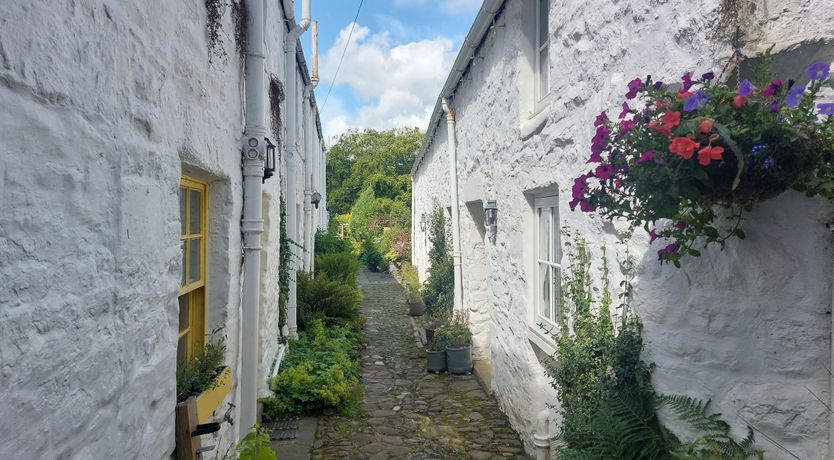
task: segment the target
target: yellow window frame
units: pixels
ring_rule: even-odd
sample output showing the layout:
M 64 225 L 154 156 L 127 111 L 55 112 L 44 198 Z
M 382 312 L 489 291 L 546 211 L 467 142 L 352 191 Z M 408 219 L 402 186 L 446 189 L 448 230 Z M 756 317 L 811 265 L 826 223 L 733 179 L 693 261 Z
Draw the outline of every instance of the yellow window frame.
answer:
M 179 192 L 185 194 L 184 212 L 181 211 L 181 224 L 180 241 L 182 249 L 183 264 L 178 308 L 188 307 L 188 327 L 183 329 L 178 328 L 178 348 L 181 338 L 188 336 L 185 342 L 186 348 L 182 356 L 187 362 L 195 357 L 198 351 L 202 349 L 206 332 L 206 288 L 208 201 L 207 190 L 207 184 L 189 177 L 183 176 L 180 183 Z M 191 203 L 192 195 L 191 191 L 199 192 L 201 196 L 199 226 L 199 231 L 192 233 L 191 224 Z M 197 279 L 192 282 L 190 245 L 196 241 L 199 246 L 199 271 Z

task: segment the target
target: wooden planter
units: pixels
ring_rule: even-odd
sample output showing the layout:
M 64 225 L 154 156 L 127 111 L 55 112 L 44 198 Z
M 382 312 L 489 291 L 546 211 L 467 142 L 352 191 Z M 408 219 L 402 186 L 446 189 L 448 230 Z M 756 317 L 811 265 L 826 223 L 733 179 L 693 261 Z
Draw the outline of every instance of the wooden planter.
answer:
M 212 388 L 196 396 L 196 400 L 198 423 L 205 423 L 213 416 L 214 412 L 231 390 L 232 384 L 232 377 L 231 370 L 227 365 L 216 378 L 216 385 Z

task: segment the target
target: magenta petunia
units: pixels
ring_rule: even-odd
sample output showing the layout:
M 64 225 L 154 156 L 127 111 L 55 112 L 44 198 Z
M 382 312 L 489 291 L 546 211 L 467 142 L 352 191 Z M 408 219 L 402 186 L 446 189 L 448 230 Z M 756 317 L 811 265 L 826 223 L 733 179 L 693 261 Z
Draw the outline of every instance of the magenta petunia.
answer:
M 650 161 L 652 160 L 654 155 L 657 152 L 653 149 L 651 149 L 642 154 L 637 160 L 636 163 L 638 164 Z
M 672 226 L 676 229 L 680 231 L 682 231 L 687 228 L 687 223 L 683 221 L 678 221 Z
M 687 72 L 682 76 L 682 80 L 683 84 L 682 91 L 685 92 L 689 90 L 692 86 L 693 82 L 691 78 L 691 72 Z
M 764 90 L 760 94 L 765 97 L 769 97 L 774 96 L 781 86 L 782 84 L 782 80 L 775 80 Z
M 676 253 L 680 249 L 680 244 L 676 243 L 672 243 L 657 251 L 658 257 L 661 261 L 667 255 Z
M 626 117 L 630 112 L 630 108 L 627 103 L 628 102 L 623 102 L 622 106 L 622 110 L 618 117 L 620 119 L 622 119 Z
M 652 229 L 647 233 L 649 233 L 650 239 L 649 243 L 651 244 L 652 243 L 659 238 L 656 232 L 656 229 Z
M 607 115 L 605 111 L 603 111 L 595 118 L 594 125 L 595 127 L 599 127 L 599 126 L 604 124 L 608 119 Z
M 597 166 L 594 172 L 595 176 L 602 181 L 608 180 L 611 176 L 613 172 L 613 167 L 609 164 L 602 164 Z
M 629 90 L 625 96 L 628 100 L 633 99 L 637 96 L 638 91 L 642 88 L 642 81 L 640 78 L 636 78 L 627 84 Z
M 578 204 L 580 205 L 580 210 L 583 212 L 592 212 L 596 210 L 596 205 L 588 201 L 582 201 Z

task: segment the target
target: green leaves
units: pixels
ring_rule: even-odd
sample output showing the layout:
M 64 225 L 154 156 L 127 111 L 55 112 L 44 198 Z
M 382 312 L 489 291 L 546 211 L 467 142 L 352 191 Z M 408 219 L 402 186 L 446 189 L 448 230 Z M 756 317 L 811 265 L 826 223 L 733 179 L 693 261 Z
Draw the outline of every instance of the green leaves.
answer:
M 741 149 L 734 140 L 728 128 L 723 124 L 716 122 L 714 125 L 721 137 L 722 142 L 726 144 L 734 153 L 737 160 L 737 171 L 730 190 L 735 190 L 738 186 L 740 182 L 742 173 L 745 165 L 744 155 Z

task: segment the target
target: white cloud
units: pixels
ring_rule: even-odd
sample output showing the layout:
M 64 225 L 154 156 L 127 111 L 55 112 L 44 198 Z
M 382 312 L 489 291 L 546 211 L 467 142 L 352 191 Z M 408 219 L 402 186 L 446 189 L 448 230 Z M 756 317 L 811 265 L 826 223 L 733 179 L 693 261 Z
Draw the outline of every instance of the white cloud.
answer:
M 352 111 L 346 110 L 343 101 L 334 100 L 335 88 L 322 115 L 325 134 L 327 139 L 352 128 L 362 129 L 366 128 L 385 129 L 394 127 L 417 126 L 424 130 L 438 95 L 454 60 L 456 52 L 450 39 L 441 37 L 416 41 L 398 45 L 392 45 L 387 32 L 372 33 L 369 28 L 357 25 L 336 80 L 336 88 L 348 86 L 359 99 L 361 105 Z M 350 30 L 350 24 L 341 31 L 335 43 L 322 55 L 321 64 L 322 89 L 327 88 L 334 74 Z
M 450 13 L 458 13 L 466 11 L 475 10 L 481 6 L 483 0 L 438 0 L 440 1 L 431 2 L 443 10 Z M 399 7 L 406 6 L 421 6 L 430 3 L 430 0 L 394 0 L 394 5 Z

